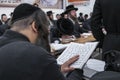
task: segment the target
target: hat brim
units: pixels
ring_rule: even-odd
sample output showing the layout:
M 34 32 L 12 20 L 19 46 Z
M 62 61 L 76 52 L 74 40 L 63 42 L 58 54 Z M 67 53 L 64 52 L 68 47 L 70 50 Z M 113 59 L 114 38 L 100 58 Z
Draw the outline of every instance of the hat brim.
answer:
M 77 10 L 79 9 L 77 8 L 71 8 L 67 10 L 63 13 L 67 13 L 71 11 L 72 10 L 78 11 Z

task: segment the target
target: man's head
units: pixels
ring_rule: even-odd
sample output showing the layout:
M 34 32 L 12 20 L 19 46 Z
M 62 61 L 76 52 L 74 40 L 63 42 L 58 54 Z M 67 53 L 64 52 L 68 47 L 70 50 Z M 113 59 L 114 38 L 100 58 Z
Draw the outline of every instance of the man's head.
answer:
M 83 17 L 83 13 L 79 13 L 79 16 Z
M 7 17 L 6 14 L 2 14 L 1 17 L 2 22 L 6 22 L 7 21 Z
M 37 39 L 45 39 L 47 43 L 48 41 L 48 28 L 47 30 L 48 25 L 48 21 L 45 14 L 40 8 L 36 7 L 33 5 L 28 4 L 24 3 L 25 4 L 20 4 L 20 5 L 16 7 L 13 13 L 13 16 L 11 20 L 11 27 L 12 25 L 11 29 L 20 33 L 21 33 L 27 37 L 29 38 L 27 39 L 29 39 L 31 43 L 35 43 L 39 40 Z
M 66 12 L 69 16 L 70 17 L 77 17 L 76 12 L 78 9 L 79 8 L 75 8 L 74 5 L 68 5 L 66 8 L 65 14 Z
M 52 20 L 53 20 L 53 12 L 51 11 L 47 11 L 46 13 L 49 19 Z
M 61 18 L 61 15 L 60 14 L 56 14 L 56 18 L 57 20 Z

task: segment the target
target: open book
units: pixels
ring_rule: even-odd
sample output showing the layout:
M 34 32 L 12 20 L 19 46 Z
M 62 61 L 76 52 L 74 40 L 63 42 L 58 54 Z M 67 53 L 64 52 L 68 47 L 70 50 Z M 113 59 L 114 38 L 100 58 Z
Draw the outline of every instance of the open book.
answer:
M 58 64 L 62 64 L 68 60 L 72 57 L 76 55 L 80 55 L 80 57 L 76 62 L 71 65 L 71 66 L 75 68 L 80 68 L 81 70 L 83 66 L 87 61 L 93 52 L 96 47 L 98 43 L 99 42 L 88 42 L 84 44 L 77 43 L 71 42 L 70 44 L 63 52 L 57 59 Z

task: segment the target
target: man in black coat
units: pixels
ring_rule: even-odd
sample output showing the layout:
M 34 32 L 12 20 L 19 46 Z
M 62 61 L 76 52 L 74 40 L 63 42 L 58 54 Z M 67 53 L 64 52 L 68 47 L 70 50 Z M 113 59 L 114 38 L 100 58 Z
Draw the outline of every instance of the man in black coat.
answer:
M 116 1 L 110 0 L 96 0 L 94 7 L 94 8 L 91 20 L 91 26 L 93 34 L 97 40 L 101 42 L 102 44 L 103 42 L 103 52 L 105 52 L 111 50 L 120 50 L 120 10 L 119 12 L 120 8 L 120 0 L 114 0 Z M 107 31 L 107 35 L 106 36 L 104 35 L 102 30 L 102 26 L 104 26 L 105 30 Z
M 73 35 L 77 38 L 81 37 L 81 34 L 85 32 L 89 32 L 87 30 L 82 27 L 79 23 L 76 12 L 78 9 L 79 8 L 75 8 L 74 5 L 68 5 L 66 8 L 65 13 L 69 14 L 68 15 L 68 19 L 69 19 L 73 22 L 74 26 L 74 30 Z
M 48 41 L 48 28 L 47 30 L 48 24 L 47 24 L 48 22 L 45 13 L 39 8 L 29 4 L 23 3 L 16 7 L 13 13 L 13 16 L 11 20 L 11 26 L 10 30 L 7 30 L 0 38 L 0 80 L 66 80 L 62 73 L 65 73 L 71 71 L 68 76 L 67 79 L 70 80 L 81 80 L 82 72 L 81 70 L 76 70 L 73 68 L 69 65 L 76 61 L 79 57 L 80 56 L 76 56 L 72 58 L 63 64 L 61 67 L 57 65 L 57 63 L 53 56 L 44 49 L 49 48 Z M 47 46 L 43 48 L 37 45 L 40 39 L 45 42 L 46 42 Z

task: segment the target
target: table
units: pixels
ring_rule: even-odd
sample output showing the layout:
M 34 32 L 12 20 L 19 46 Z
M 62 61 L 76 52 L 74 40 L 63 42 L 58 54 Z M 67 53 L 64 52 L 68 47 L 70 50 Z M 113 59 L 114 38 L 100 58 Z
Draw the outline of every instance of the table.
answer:
M 63 40 L 62 44 L 64 44 L 72 42 L 82 43 L 95 41 L 96 39 L 92 36 L 94 35 L 88 35 L 90 36 L 86 36 L 75 39 L 77 40 L 72 40 L 72 39 L 67 42 L 64 42 Z M 61 50 L 56 51 L 54 50 L 52 51 L 52 55 L 56 55 L 60 54 L 65 50 L 63 49 Z
M 90 36 L 78 38 L 78 39 L 73 42 L 82 43 L 89 42 L 97 40 L 92 36 L 94 35 L 90 35 Z

